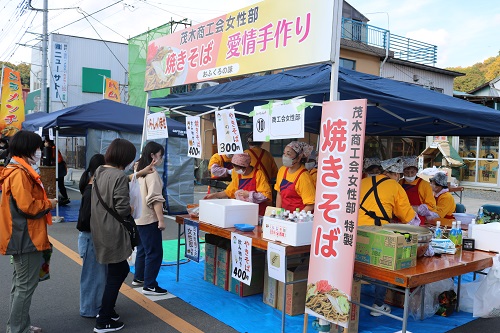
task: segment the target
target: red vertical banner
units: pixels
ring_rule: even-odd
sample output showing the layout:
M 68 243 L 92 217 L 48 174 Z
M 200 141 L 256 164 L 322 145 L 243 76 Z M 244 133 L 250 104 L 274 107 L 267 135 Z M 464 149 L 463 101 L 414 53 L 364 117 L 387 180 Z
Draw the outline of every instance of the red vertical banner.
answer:
M 337 101 L 323 103 L 318 162 L 318 174 L 316 190 L 313 231 L 306 299 L 306 313 L 344 327 L 348 326 L 355 254 L 360 185 L 362 171 L 367 103 L 366 99 Z
M 21 125 L 25 118 L 24 102 L 22 92 L 22 86 L 19 72 L 4 66 L 2 74 L 0 109 L 0 136 L 13 136 L 17 131 L 21 129 Z

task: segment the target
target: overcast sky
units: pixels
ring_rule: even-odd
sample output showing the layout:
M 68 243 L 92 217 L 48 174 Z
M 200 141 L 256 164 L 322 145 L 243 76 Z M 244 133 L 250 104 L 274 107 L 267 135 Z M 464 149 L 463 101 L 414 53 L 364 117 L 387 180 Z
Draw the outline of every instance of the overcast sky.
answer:
M 433 44 L 438 46 L 438 67 L 461 66 L 465 67 L 497 55 L 500 50 L 500 1 L 496 0 L 458 1 L 454 0 L 350 0 L 349 3 L 370 19 L 369 24 L 382 28 L 389 28 L 391 33 Z M 187 18 L 196 24 L 217 16 L 257 2 L 256 0 L 187 0 L 183 1 L 171 0 L 125 0 L 114 5 L 119 0 L 49 0 L 49 32 L 58 32 L 64 34 L 100 39 L 95 29 L 103 39 L 126 43 L 126 39 L 168 22 L 171 18 L 177 20 Z M 28 11 L 21 16 L 16 15 L 16 7 L 22 0 L 0 0 L 0 11 L 2 19 L 0 23 L 0 60 L 16 63 L 23 62 L 30 62 L 31 49 L 24 46 L 16 46 L 16 43 L 35 44 L 37 36 L 24 31 L 42 33 L 42 12 Z M 89 18 L 67 26 L 71 22 L 83 18 L 83 13 L 89 14 L 110 6 Z M 42 8 L 43 0 L 32 0 L 33 7 Z M 55 8 L 69 8 L 78 7 L 73 9 L 55 10 Z

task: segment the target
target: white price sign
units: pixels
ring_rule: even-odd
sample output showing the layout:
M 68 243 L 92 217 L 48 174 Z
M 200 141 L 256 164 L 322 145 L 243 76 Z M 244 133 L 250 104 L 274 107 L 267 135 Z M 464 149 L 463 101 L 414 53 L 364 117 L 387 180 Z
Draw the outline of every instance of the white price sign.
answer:
M 147 140 L 157 139 L 168 138 L 168 130 L 165 113 L 161 112 L 153 113 L 147 116 Z
M 194 116 L 186 117 L 186 130 L 188 142 L 188 156 L 196 158 L 201 158 L 202 151 L 201 138 L 201 128 L 200 130 L 201 121 L 200 117 Z
M 248 237 L 235 233 L 231 233 L 231 244 L 232 270 L 232 277 L 239 281 L 249 285 L 251 284 L 252 272 L 252 239 Z
M 239 131 L 234 111 L 234 109 L 229 109 L 225 110 L 220 110 L 215 112 L 215 122 L 217 131 L 218 153 L 222 155 L 227 154 L 239 154 L 243 153 L 243 148 Z

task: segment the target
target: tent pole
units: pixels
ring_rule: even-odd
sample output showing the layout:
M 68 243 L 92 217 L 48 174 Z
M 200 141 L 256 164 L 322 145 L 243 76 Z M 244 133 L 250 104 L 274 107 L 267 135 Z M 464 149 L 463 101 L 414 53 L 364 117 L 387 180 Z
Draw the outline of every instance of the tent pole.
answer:
M 149 105 L 148 103 L 151 96 L 151 92 L 149 91 L 148 90 L 147 95 L 145 109 L 143 124 L 143 127 L 141 141 L 140 152 L 142 152 L 142 148 L 143 148 L 147 132 L 146 131 L 147 121 L 147 117 L 149 113 Z
M 55 146 L 55 170 L 56 182 L 55 186 L 56 192 L 56 199 L 59 199 L 59 192 L 58 183 L 59 173 L 58 166 L 59 162 L 58 161 L 59 145 L 58 141 L 59 137 L 59 129 L 60 128 L 56 127 Z M 59 215 L 59 201 L 57 201 L 56 206 L 56 214 L 54 222 L 62 222 L 62 218 Z
M 339 62 L 340 46 L 341 34 L 342 26 L 341 28 L 342 14 L 343 0 L 335 0 L 334 7 L 333 23 L 332 40 L 332 46 L 330 59 L 331 65 L 330 97 L 329 101 L 335 101 L 339 100 L 338 91 L 338 82 Z

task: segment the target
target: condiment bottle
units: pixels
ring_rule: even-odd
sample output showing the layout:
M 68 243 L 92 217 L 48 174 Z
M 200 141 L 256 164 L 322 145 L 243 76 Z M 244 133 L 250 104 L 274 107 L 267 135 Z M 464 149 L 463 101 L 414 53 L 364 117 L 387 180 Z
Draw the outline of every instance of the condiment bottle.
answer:
M 448 236 L 448 237 L 455 245 L 456 246 L 458 242 L 457 227 L 457 225 L 455 221 L 454 222 L 453 220 L 451 229 Z
M 462 245 L 463 238 L 463 234 L 461 226 L 461 221 L 457 221 L 457 245 L 460 246 Z
M 436 225 L 434 233 L 434 238 L 438 239 L 442 238 L 443 232 L 441 228 L 441 223 L 440 221 L 436 221 Z

